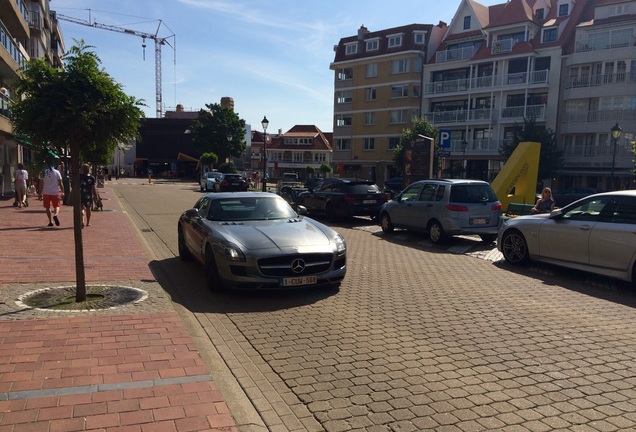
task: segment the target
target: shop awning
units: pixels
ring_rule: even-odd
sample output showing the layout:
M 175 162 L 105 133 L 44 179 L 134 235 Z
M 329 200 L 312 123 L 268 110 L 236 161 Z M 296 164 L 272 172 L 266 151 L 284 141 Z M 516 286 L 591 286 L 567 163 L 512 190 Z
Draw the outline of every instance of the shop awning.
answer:
M 179 151 L 177 159 L 180 161 L 199 162 L 199 160 L 195 158 L 180 152 Z

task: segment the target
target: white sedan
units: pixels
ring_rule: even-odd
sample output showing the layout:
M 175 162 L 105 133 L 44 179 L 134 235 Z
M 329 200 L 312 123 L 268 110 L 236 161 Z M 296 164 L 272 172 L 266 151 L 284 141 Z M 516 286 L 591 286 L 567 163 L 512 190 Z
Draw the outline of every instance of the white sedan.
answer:
M 516 217 L 505 221 L 498 233 L 497 247 L 502 253 L 506 261 L 513 264 L 525 264 L 532 260 L 545 262 L 607 276 L 631 282 L 636 282 L 636 270 L 634 264 L 636 257 L 636 191 L 628 190 L 595 194 L 577 201 L 561 209 L 556 209 L 549 214 L 542 214 Z
M 215 171 L 211 171 L 213 172 L 208 172 L 204 173 L 200 180 L 200 190 L 210 191 L 214 191 L 214 185 L 222 175 L 222 173 Z

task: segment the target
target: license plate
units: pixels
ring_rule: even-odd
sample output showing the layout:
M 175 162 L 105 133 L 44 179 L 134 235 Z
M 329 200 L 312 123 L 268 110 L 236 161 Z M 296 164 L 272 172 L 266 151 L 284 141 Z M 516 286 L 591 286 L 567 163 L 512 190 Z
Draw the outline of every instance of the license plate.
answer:
M 487 224 L 487 219 L 483 218 L 476 218 L 471 220 L 474 225 L 482 225 Z
M 376 202 L 376 200 L 370 199 L 366 199 L 368 200 L 363 200 L 363 204 L 375 204 Z
M 311 285 L 317 283 L 317 276 L 300 276 L 298 277 L 281 278 L 280 285 L 285 287 L 290 286 L 294 286 Z

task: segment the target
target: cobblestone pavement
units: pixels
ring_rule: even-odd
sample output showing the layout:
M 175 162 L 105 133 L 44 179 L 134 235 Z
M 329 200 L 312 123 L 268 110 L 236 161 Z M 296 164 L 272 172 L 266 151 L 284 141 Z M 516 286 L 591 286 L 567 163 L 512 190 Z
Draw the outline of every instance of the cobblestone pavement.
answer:
M 172 298 L 194 315 L 271 431 L 521 431 L 613 431 L 636 430 L 636 309 L 636 297 L 627 284 L 543 265 L 515 268 L 504 264 L 492 247 L 463 237 L 442 248 L 431 245 L 426 238 L 401 231 L 387 237 L 365 219 L 335 226 L 345 236 L 348 247 L 348 274 L 338 293 L 303 289 L 286 292 L 253 293 L 249 292 L 211 293 L 205 290 L 202 271 L 195 263 L 181 263 L 176 258 L 176 217 L 200 196 L 196 184 L 157 185 L 151 195 L 133 182 L 116 186 L 147 242 L 155 246 L 158 258 L 153 264 L 162 286 L 173 286 Z

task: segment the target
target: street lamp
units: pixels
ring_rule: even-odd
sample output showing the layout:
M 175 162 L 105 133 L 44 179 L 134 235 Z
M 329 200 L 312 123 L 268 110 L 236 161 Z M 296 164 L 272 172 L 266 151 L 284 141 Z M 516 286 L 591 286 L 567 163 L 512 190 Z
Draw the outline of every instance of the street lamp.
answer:
M 265 192 L 267 191 L 266 179 L 267 167 L 266 143 L 267 139 L 266 136 L 266 132 L 269 122 L 265 115 L 261 123 L 264 132 L 263 139 L 263 164 L 262 187 L 262 191 Z
M 462 152 L 463 156 L 462 165 L 462 174 L 463 174 L 462 178 L 466 178 L 466 169 L 465 167 L 466 159 L 465 155 L 467 147 L 468 147 L 468 143 L 466 140 L 462 140 L 461 145 Z
M 611 129 L 611 135 L 614 141 L 613 144 L 613 150 L 612 154 L 613 154 L 611 170 L 611 177 L 610 186 L 613 191 L 614 187 L 614 178 L 615 164 L 616 152 L 617 142 L 621 135 L 622 131 L 621 127 L 616 123 Z

